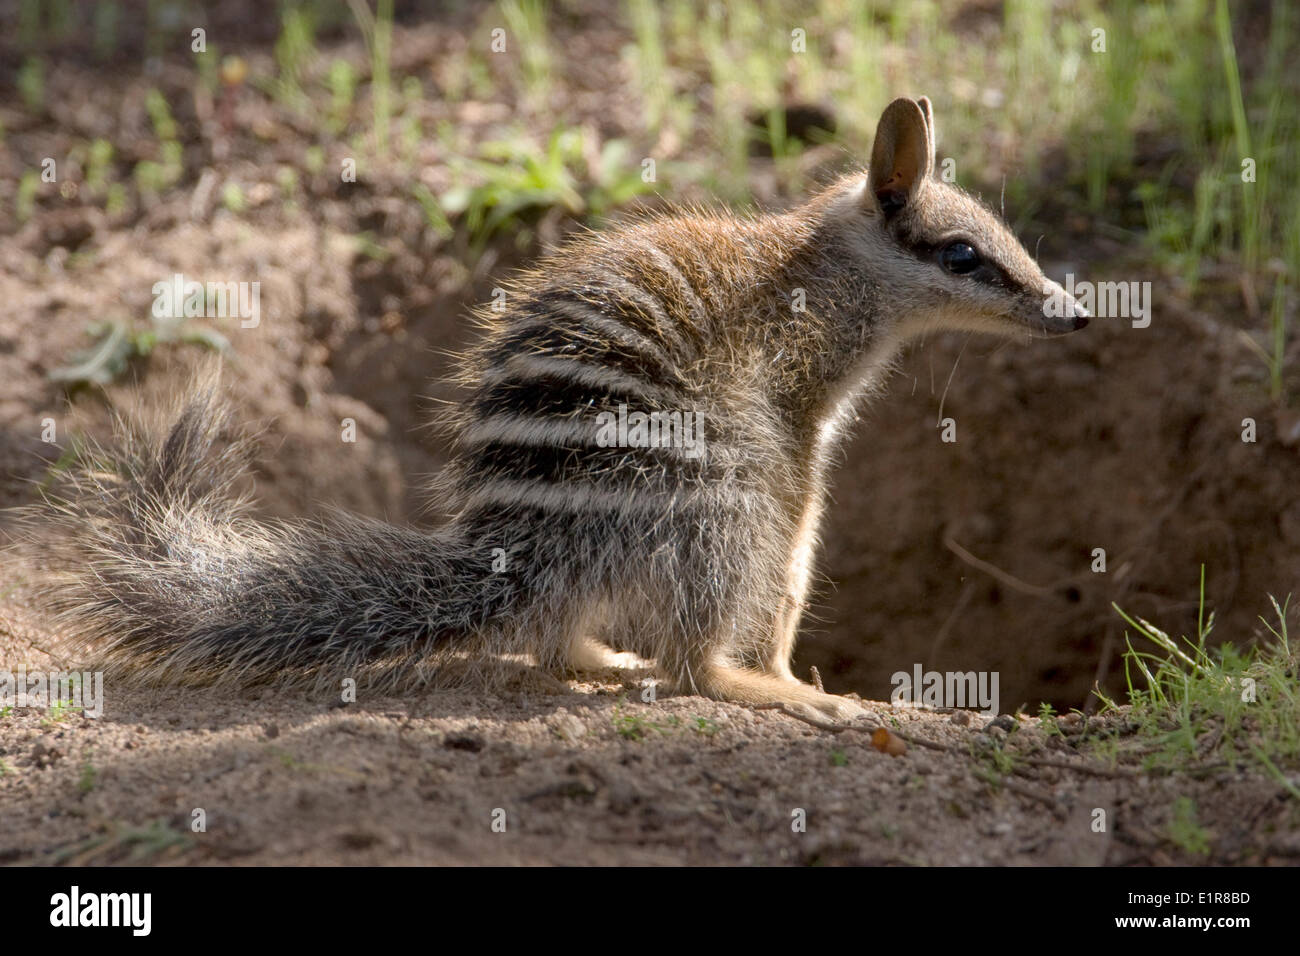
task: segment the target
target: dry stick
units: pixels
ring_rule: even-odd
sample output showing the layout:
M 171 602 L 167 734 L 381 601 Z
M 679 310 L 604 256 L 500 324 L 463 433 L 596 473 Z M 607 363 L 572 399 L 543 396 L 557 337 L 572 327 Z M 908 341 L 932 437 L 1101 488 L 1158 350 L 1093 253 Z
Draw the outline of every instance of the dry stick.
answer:
M 1070 575 L 1056 584 L 1049 586 L 1032 585 L 1017 578 L 989 563 L 978 558 L 957 543 L 949 534 L 945 534 L 943 541 L 944 545 L 966 563 L 988 574 L 1014 590 L 1033 596 L 1044 597 L 1054 595 L 1060 585 L 1073 580 L 1078 575 Z
M 828 732 L 837 734 L 844 731 L 873 732 L 881 727 L 863 727 L 855 725 L 836 724 L 801 715 L 788 709 L 784 703 L 750 705 L 755 710 L 774 710 Z M 996 785 L 1046 806 L 1058 817 L 1066 812 L 1060 802 L 1052 797 L 1004 777 Z M 964 750 L 924 739 L 899 731 L 889 731 L 910 744 L 937 751 L 970 758 L 970 754 Z M 1108 776 L 1114 776 L 1094 768 L 1078 767 L 1058 762 L 1043 765 L 1057 765 Z
M 782 701 L 777 703 L 748 705 L 754 710 L 774 710 L 827 732 L 836 734 L 846 731 L 873 733 L 884 725 L 868 726 L 837 724 L 811 717 L 792 711 Z M 1059 768 L 1109 778 L 1136 776 L 1138 772 L 1120 768 L 1114 770 L 1048 758 L 1020 757 L 1016 762 L 1022 765 Z M 965 749 L 939 743 L 897 730 L 888 731 L 906 742 L 923 748 L 968 757 L 972 756 Z
M 863 729 L 850 725 L 840 725 L 799 714 L 790 709 L 782 702 L 777 702 L 766 704 L 754 704 L 748 705 L 754 710 L 774 710 L 822 730 L 837 734 L 846 730 Z
M 1048 758 L 1023 757 L 1018 761 L 1029 766 L 1048 767 L 1077 771 L 1086 774 L 1108 778 L 1135 777 L 1139 775 L 1137 771 L 1126 768 L 1120 768 L 1110 769 L 1083 764 L 1075 764 L 1067 761 Z

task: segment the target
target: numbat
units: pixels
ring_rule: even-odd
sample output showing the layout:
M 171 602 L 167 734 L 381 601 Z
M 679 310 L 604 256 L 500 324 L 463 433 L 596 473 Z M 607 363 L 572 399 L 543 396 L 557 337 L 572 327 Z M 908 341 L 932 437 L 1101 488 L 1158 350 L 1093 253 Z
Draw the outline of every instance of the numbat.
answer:
M 388 691 L 418 686 L 492 660 L 528 660 L 562 674 L 626 663 L 610 643 L 649 659 L 677 691 L 754 704 L 780 704 L 801 715 L 851 719 L 862 707 L 797 680 L 790 665 L 821 522 L 827 465 L 859 398 L 878 385 L 906 341 L 924 332 L 959 329 L 1031 336 L 1070 332 L 1087 324 L 1082 309 L 1043 274 L 998 216 L 958 189 L 934 178 L 934 134 L 930 103 L 897 99 L 881 115 L 868 172 L 849 174 L 791 213 L 743 217 L 694 210 L 574 240 L 512 285 L 503 311 L 483 311 L 484 338 L 464 363 L 470 394 L 455 416 L 455 457 L 436 485 L 437 502 L 450 518 L 431 532 L 339 515 L 319 522 L 255 521 L 233 486 L 246 470 L 248 441 L 230 438 L 230 417 L 212 381 L 199 387 L 170 426 L 154 434 L 129 428 L 114 449 L 94 449 L 29 516 L 42 599 L 112 674 L 154 682 L 229 683 L 278 677 L 337 686 L 347 677 Z

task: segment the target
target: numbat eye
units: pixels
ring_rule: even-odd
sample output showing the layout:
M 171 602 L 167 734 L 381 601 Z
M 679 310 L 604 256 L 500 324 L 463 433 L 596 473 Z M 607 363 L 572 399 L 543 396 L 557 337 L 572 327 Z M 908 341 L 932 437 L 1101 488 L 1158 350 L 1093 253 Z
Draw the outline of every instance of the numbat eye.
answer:
M 961 242 L 952 242 L 942 250 L 940 257 L 943 268 L 955 274 L 966 274 L 971 272 L 981 264 L 980 256 L 971 245 Z

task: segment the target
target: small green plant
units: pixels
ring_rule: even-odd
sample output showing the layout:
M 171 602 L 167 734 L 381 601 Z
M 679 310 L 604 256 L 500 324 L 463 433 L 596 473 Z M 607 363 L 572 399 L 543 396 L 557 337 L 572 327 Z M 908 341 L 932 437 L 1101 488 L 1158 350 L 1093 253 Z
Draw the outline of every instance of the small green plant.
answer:
M 18 72 L 17 79 L 17 88 L 24 104 L 31 112 L 38 112 L 43 109 L 45 100 L 45 71 L 44 60 L 36 56 L 29 56 L 23 63 Z
M 636 741 L 644 739 L 650 732 L 665 733 L 665 725 L 637 715 L 623 712 L 621 707 L 616 707 L 613 719 L 613 724 L 618 734 L 626 739 Z
M 995 741 L 994 745 L 984 751 L 990 762 L 994 771 L 1001 775 L 1007 775 L 1012 773 L 1016 770 L 1017 762 L 1014 754 L 1006 750 L 1000 741 Z
M 208 43 L 206 51 L 193 53 L 195 70 L 197 75 L 197 85 L 213 97 L 218 96 L 221 84 L 220 69 L 222 58 L 219 47 L 214 43 Z
M 191 846 L 194 841 L 189 834 L 179 831 L 161 819 L 141 828 L 114 822 L 103 832 L 60 848 L 51 855 L 49 863 L 57 865 L 74 861 L 83 865 L 116 861 L 123 858 L 126 863 L 141 864 L 164 855 L 171 856 Z
M 160 141 L 176 140 L 178 133 L 178 128 L 165 98 L 157 88 L 150 88 L 145 94 L 145 107 L 151 121 L 156 136 Z
M 373 119 L 372 131 L 375 154 L 381 157 L 387 156 L 389 128 L 391 119 L 391 74 L 390 70 L 393 17 L 393 0 L 378 0 L 376 11 L 373 15 L 364 0 L 349 0 L 349 6 L 364 37 L 370 58 L 371 76 L 370 90 Z
M 327 130 L 336 137 L 347 125 L 350 119 L 357 85 L 357 79 L 355 71 L 349 62 L 343 59 L 337 59 L 332 62 L 326 79 L 331 92 L 331 104 L 326 125 Z
M 262 84 L 278 101 L 290 109 L 299 112 L 304 110 L 308 101 L 303 89 L 303 82 L 315 56 L 315 27 L 310 10 L 303 6 L 285 4 L 281 13 L 281 31 L 274 48 L 274 57 L 277 68 L 277 76 L 272 80 Z
M 426 223 L 438 238 L 445 240 L 453 236 L 454 230 L 447 216 L 437 198 L 427 186 L 418 182 L 411 187 L 411 193 L 420 205 L 424 213 Z
M 277 168 L 276 175 L 276 180 L 285 201 L 292 201 L 298 193 L 299 187 L 299 177 L 297 171 L 294 167 L 285 165 Z
M 656 133 L 668 110 L 673 95 L 667 71 L 667 61 L 663 41 L 663 27 L 659 5 L 652 0 L 628 0 L 626 5 L 636 41 L 626 49 L 625 55 L 631 59 L 647 112 L 645 122 L 648 130 Z
M 86 184 L 89 189 L 98 194 L 105 190 L 114 153 L 113 145 L 109 141 L 102 139 L 96 139 L 91 143 L 87 152 L 86 169 Z
M 17 220 L 21 223 L 28 221 L 34 213 L 36 199 L 40 186 L 40 177 L 33 169 L 25 170 L 20 178 L 15 200 L 15 211 Z
M 1198 823 L 1196 803 L 1189 797 L 1183 796 L 1175 799 L 1166 833 L 1169 840 L 1189 855 L 1208 856 L 1211 849 L 1209 831 Z
M 1051 704 L 1047 702 L 1041 702 L 1038 715 L 1041 727 L 1044 732 L 1050 736 L 1064 736 L 1063 732 L 1060 727 L 1055 711 Z
M 514 44 L 513 50 L 522 56 L 522 69 L 524 89 L 533 105 L 539 107 L 545 104 L 549 94 L 553 65 L 546 19 L 546 5 L 540 0 L 500 0 L 498 6 L 508 32 L 507 42 Z
M 1242 341 L 1264 362 L 1269 374 L 1269 394 L 1273 403 L 1284 404 L 1285 392 L 1284 379 L 1287 342 L 1287 318 L 1286 314 L 1287 280 L 1286 275 L 1279 275 L 1275 281 L 1270 311 L 1269 334 L 1269 348 L 1260 345 L 1253 335 L 1243 330 L 1239 333 Z
M 848 757 L 845 751 L 838 749 L 832 749 L 829 754 L 829 762 L 831 766 L 840 767 L 848 766 Z
M 367 231 L 353 236 L 353 241 L 358 253 L 373 261 L 384 262 L 392 258 L 395 254 L 377 240 L 373 232 Z
M 304 166 L 308 172 L 314 175 L 320 173 L 324 167 L 325 157 L 324 150 L 318 146 L 312 146 L 305 149 L 303 160 Z
M 228 181 L 223 188 L 221 198 L 223 207 L 232 213 L 239 214 L 246 210 L 247 205 L 243 191 L 239 184 L 233 181 Z
M 83 710 L 81 706 L 76 705 L 74 700 L 69 699 L 67 700 L 57 700 L 48 707 L 47 714 L 47 718 L 48 722 L 55 723 L 61 722 L 74 714 Z
M 628 145 L 619 139 L 605 142 L 594 169 L 588 167 L 582 177 L 586 143 L 580 130 L 554 130 L 541 154 L 523 138 L 485 143 L 477 157 L 462 162 L 457 171 L 462 180 L 473 180 L 473 185 L 454 186 L 440 197 L 441 208 L 450 216 L 463 214 L 474 248 L 480 251 L 489 238 L 513 220 L 521 220 L 540 211 L 558 208 L 569 214 L 599 216 L 649 190 L 650 185 L 642 180 L 639 167 L 630 163 Z
M 68 365 L 51 370 L 46 377 L 73 389 L 87 385 L 107 385 L 122 375 L 133 359 L 146 357 L 160 344 L 198 344 L 222 353 L 229 353 L 230 342 L 217 331 L 190 319 L 159 318 L 151 315 L 150 328 L 137 331 L 127 321 L 112 319 L 93 324 L 88 331 L 98 341 L 88 349 L 75 353 Z
M 720 726 L 717 722 L 707 718 L 698 716 L 693 719 L 692 729 L 697 733 L 707 736 L 711 736 L 719 732 Z
M 1205 570 L 1202 566 L 1196 637 L 1175 639 L 1148 621 L 1130 616 L 1116 605 L 1115 610 L 1133 627 L 1137 635 L 1155 646 L 1155 651 L 1135 649 L 1132 636 L 1126 636 L 1125 670 L 1129 705 L 1127 718 L 1136 728 L 1148 768 L 1185 769 L 1211 758 L 1233 763 L 1253 759 L 1296 798 L 1300 793 L 1279 770 L 1279 766 L 1300 763 L 1300 691 L 1294 677 L 1299 661 L 1288 640 L 1288 600 L 1281 602 L 1269 597 L 1277 623 L 1261 617 L 1267 636 L 1259 645 L 1244 652 L 1227 642 L 1215 648 L 1207 645 L 1214 626 L 1214 613 L 1205 614 Z M 1107 710 L 1118 709 L 1118 703 L 1098 693 Z
M 108 188 L 105 200 L 105 211 L 108 216 L 115 216 L 121 214 L 127 208 L 128 196 L 126 188 L 122 183 L 111 183 Z
M 78 782 L 78 790 L 83 794 L 89 793 L 94 788 L 96 780 L 97 772 L 93 765 L 88 760 L 83 766 Z

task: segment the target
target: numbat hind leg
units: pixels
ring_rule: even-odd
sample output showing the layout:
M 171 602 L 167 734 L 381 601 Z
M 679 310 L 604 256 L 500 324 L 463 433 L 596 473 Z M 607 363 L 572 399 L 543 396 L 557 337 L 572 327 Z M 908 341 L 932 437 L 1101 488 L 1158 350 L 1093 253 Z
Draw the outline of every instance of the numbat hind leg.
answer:
M 801 716 L 823 720 L 848 721 L 867 714 L 866 710 L 856 702 L 847 698 L 826 694 L 807 684 L 761 672 L 741 668 L 715 659 L 704 666 L 703 672 L 695 675 L 694 683 L 697 691 L 705 696 L 732 702 L 752 704 L 781 704 Z

